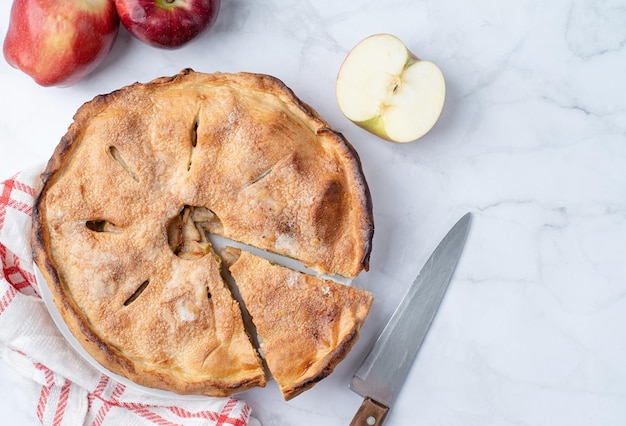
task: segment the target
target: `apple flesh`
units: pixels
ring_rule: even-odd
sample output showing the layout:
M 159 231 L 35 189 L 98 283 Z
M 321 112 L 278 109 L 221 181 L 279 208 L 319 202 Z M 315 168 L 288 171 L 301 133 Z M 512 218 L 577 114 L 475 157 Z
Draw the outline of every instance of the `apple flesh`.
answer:
M 401 143 L 414 141 L 427 133 L 439 119 L 445 100 L 445 82 L 442 72 L 434 63 L 419 59 L 409 51 L 401 40 L 390 34 L 377 34 L 364 39 L 350 51 L 340 68 L 336 83 L 336 98 L 340 109 L 345 116 L 359 126 L 387 140 Z
M 121 21 L 127 30 L 138 39 L 152 46 L 163 48 L 177 48 L 187 43 L 212 26 L 216 20 L 220 6 L 220 0 L 114 0 Z
M 32 77 L 41 86 L 58 86 L 63 87 L 73 85 L 90 73 L 103 61 L 110 51 L 118 33 L 119 21 L 113 2 L 109 0 L 14 0 L 12 5 L 8 30 L 3 45 L 3 53 L 6 60 L 10 65 L 21 70 Z

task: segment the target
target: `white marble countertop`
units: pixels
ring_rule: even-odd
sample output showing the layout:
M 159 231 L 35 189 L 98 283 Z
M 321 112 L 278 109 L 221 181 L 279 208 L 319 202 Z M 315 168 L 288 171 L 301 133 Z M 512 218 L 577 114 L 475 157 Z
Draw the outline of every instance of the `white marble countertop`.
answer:
M 46 161 L 71 121 L 74 111 L 86 100 L 135 81 L 146 81 L 190 67 L 200 71 L 249 71 L 273 74 L 282 80 L 348 138 L 360 155 L 373 197 L 376 231 L 370 270 L 354 282 L 374 292 L 376 300 L 358 344 L 331 377 L 291 402 L 283 402 L 275 385 L 242 394 L 264 426 L 347 425 L 362 400 L 347 388 L 349 378 L 434 246 L 456 220 L 468 210 L 474 213 L 473 225 L 464 254 L 436 320 L 388 418 L 387 425 L 567 425 L 626 425 L 626 9 L 621 1 L 572 0 L 500 2 L 487 0 L 399 1 L 266 1 L 224 0 L 216 27 L 182 50 L 164 51 L 145 46 L 122 30 L 110 57 L 94 74 L 70 89 L 43 88 L 0 60 L 2 99 L 0 106 L 0 174 L 3 179 L 28 166 Z M 334 99 L 334 80 L 347 51 L 362 38 L 381 31 L 398 35 L 417 56 L 439 63 L 446 77 L 448 90 L 443 115 L 433 130 L 417 143 L 400 145 L 382 141 L 351 124 L 341 114 Z M 36 424 L 34 401 L 25 399 L 26 381 L 0 362 L 0 413 L 5 424 Z M 0 2 L 0 34 L 6 34 L 10 1 Z

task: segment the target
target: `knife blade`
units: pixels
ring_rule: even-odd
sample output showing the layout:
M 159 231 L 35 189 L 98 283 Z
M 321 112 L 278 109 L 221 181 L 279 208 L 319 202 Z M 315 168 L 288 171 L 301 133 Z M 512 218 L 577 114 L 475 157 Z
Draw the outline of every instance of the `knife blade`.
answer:
M 429 329 L 446 291 L 464 247 L 471 221 L 471 213 L 467 213 L 452 227 L 431 255 L 415 279 L 363 362 L 354 375 L 350 383 L 350 389 L 365 398 L 349 426 L 381 426 L 392 403 L 397 395 Z

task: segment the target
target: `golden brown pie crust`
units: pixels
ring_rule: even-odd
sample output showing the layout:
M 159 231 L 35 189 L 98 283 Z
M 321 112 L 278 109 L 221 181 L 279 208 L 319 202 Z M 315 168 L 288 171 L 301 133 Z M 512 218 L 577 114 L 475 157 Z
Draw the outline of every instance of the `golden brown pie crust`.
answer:
M 44 171 L 33 214 L 33 255 L 50 287 L 55 303 L 72 332 L 95 359 L 112 371 L 143 385 L 184 393 L 222 396 L 266 384 L 261 361 L 243 325 L 240 309 L 220 274 L 220 260 L 207 243 L 192 236 L 190 256 L 187 230 L 196 226 L 198 235 L 211 232 L 299 260 L 321 272 L 353 277 L 368 267 L 373 228 L 370 196 L 357 155 L 348 143 L 277 78 L 255 74 L 203 74 L 187 69 L 172 77 L 163 77 L 144 84 L 136 83 L 86 103 L 79 110 Z M 185 211 L 188 227 L 179 219 Z M 188 219 L 197 213 L 202 219 Z
M 285 399 L 289 400 L 310 388 L 333 371 L 335 367 L 347 354 L 358 338 L 360 329 L 367 316 L 373 299 L 367 291 L 289 269 L 249 253 L 227 248 L 232 253 L 223 256 L 236 283 L 241 296 L 255 326 L 264 358 Z

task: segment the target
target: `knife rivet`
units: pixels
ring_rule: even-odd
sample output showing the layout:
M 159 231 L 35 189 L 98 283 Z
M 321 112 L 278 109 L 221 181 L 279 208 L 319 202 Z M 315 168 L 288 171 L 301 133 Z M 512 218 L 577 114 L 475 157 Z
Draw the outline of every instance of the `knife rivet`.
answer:
M 367 416 L 366 423 L 370 426 L 371 426 L 375 425 L 376 421 L 375 417 L 373 416 L 369 416 L 368 418 Z

